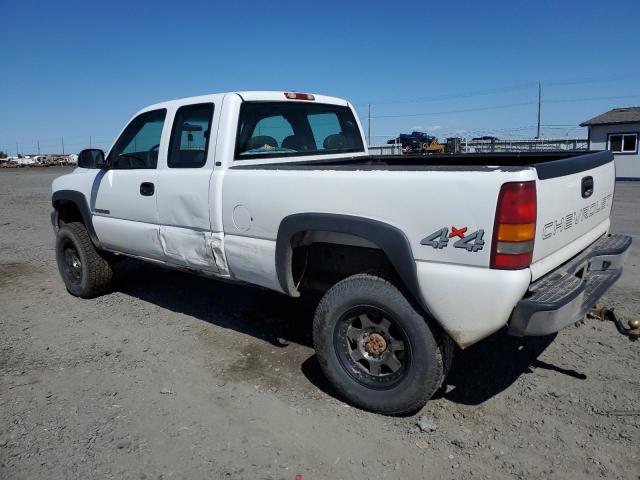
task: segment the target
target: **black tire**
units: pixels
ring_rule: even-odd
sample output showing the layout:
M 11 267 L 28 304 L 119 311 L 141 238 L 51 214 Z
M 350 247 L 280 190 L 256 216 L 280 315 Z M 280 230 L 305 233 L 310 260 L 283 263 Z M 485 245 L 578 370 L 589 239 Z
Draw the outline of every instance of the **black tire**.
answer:
M 94 246 L 84 225 L 78 222 L 63 224 L 58 231 L 56 239 L 56 257 L 59 271 L 68 291 L 73 295 L 84 298 L 90 298 L 102 294 L 109 288 L 113 275 L 113 270 L 111 264 Z
M 358 274 L 341 281 L 328 290 L 318 305 L 313 323 L 313 337 L 315 350 L 322 370 L 337 392 L 353 405 L 373 412 L 390 415 L 402 415 L 415 412 L 424 405 L 439 388 L 452 361 L 453 345 L 448 336 L 424 318 L 395 286 L 382 278 L 366 274 Z

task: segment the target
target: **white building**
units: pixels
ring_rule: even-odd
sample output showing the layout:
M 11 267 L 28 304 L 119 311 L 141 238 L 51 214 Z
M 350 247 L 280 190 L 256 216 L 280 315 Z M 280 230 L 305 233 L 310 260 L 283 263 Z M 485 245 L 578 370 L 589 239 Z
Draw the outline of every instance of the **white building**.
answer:
M 622 180 L 640 180 L 640 157 L 638 148 L 640 132 L 640 107 L 630 107 L 626 108 L 616 108 L 583 122 L 580 126 L 589 127 L 589 150 L 610 150 L 615 157 L 616 171 L 616 178 Z

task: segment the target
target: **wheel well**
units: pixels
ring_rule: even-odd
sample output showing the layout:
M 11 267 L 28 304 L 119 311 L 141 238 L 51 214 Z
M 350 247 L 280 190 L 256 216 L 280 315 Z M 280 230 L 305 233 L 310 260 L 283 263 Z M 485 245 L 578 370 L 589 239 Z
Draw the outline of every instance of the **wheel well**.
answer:
M 418 281 L 416 264 L 409 241 L 402 230 L 385 222 L 364 217 L 348 215 L 313 212 L 293 214 L 283 218 L 278 229 L 276 244 L 276 271 L 282 290 L 291 296 L 299 296 L 298 285 L 303 283 L 306 272 L 304 266 L 310 257 L 305 252 L 301 262 L 299 254 L 294 264 L 293 258 L 295 249 L 310 246 L 309 252 L 313 254 L 313 243 L 327 243 L 335 246 L 330 247 L 330 251 L 343 250 L 345 259 L 354 259 L 354 262 L 337 262 L 340 267 L 336 268 L 336 262 L 325 262 L 334 267 L 329 269 L 331 273 L 340 275 L 376 271 L 389 274 L 398 279 L 394 284 L 410 293 L 409 297 L 426 309 Z M 298 275 L 297 282 L 293 277 L 294 273 Z
M 379 246 L 364 238 L 348 234 L 314 230 L 301 232 L 293 236 L 291 240 L 291 274 L 296 290 L 308 290 L 325 291 L 338 282 L 352 275 L 360 273 L 372 273 L 392 281 L 398 286 L 402 286 L 391 262 L 387 255 Z
M 86 228 L 93 243 L 98 248 L 102 248 L 93 226 L 91 212 L 84 194 L 78 191 L 72 190 L 60 190 L 53 193 L 52 198 L 52 203 L 55 213 L 52 217 L 52 221 L 54 221 L 54 226 L 59 227 L 60 223 L 81 222 Z
M 58 218 L 59 222 L 64 223 L 79 222 L 84 223 L 82 215 L 80 210 L 75 202 L 60 200 L 55 203 L 54 207 L 58 213 Z

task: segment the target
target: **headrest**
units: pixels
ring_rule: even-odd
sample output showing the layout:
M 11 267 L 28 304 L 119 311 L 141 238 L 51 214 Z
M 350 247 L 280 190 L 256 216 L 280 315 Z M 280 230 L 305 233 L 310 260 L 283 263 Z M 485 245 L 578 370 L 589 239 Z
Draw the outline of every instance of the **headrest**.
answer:
M 281 147 L 284 148 L 298 151 L 307 150 L 309 149 L 303 137 L 298 135 L 290 135 L 285 138 L 282 143 Z
M 257 136 L 251 138 L 248 143 L 248 149 L 254 149 L 264 147 L 266 144 L 276 149 L 278 146 L 276 139 L 270 136 Z
M 343 149 L 348 148 L 348 143 L 347 139 L 344 135 L 340 134 L 333 134 L 326 137 L 323 143 L 323 148 L 330 150 Z

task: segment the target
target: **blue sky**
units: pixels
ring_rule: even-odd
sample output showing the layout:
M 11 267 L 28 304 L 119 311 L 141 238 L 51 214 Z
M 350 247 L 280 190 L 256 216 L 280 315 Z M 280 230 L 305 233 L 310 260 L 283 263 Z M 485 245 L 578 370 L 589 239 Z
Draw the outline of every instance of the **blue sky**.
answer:
M 366 127 L 367 105 L 372 102 L 372 135 L 379 140 L 419 127 L 439 136 L 493 134 L 500 137 L 531 136 L 535 133 L 537 81 L 543 84 L 542 124 L 545 137 L 585 136 L 572 125 L 616 106 L 640 105 L 640 63 L 638 58 L 640 7 L 639 0 L 539 1 L 344 2 L 148 1 L 43 2 L 0 0 L 0 149 L 15 153 L 17 141 L 22 154 L 35 152 L 38 139 L 43 152 L 60 151 L 62 135 L 68 152 L 88 146 L 90 135 L 94 145 L 107 148 L 124 123 L 137 109 L 157 101 L 213 92 L 254 89 L 311 91 L 348 98 L 355 104 Z

